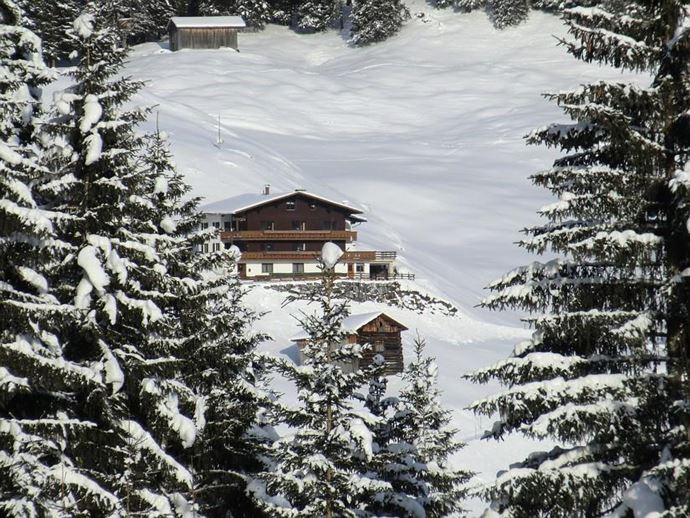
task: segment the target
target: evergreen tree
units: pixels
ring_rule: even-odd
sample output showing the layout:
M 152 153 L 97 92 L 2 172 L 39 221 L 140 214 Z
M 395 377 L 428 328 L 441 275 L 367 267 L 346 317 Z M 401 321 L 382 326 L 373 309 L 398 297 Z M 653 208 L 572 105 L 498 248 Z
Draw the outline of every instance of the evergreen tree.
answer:
M 458 3 L 457 0 L 432 0 L 431 2 L 433 6 L 437 8 L 438 9 L 443 9 L 452 7 L 456 7 L 457 3 Z
M 437 367 L 433 358 L 424 356 L 425 343 L 419 336 L 415 341 L 415 358 L 406 368 L 403 377 L 405 383 L 400 394 L 400 400 L 394 420 L 394 435 L 399 445 L 391 450 L 397 454 L 407 452 L 401 462 L 394 464 L 392 487 L 411 496 L 429 518 L 447 516 L 461 511 L 460 503 L 467 493 L 465 484 L 471 475 L 466 471 L 453 469 L 449 464 L 449 458 L 465 445 L 455 440 L 456 430 L 450 427 L 450 412 L 444 409 L 441 403 L 437 380 Z
M 264 467 L 259 460 L 272 436 L 262 417 L 265 408 L 271 404 L 270 395 L 263 389 L 262 376 L 265 368 L 254 350 L 261 336 L 252 333 L 250 327 L 256 316 L 243 305 L 243 293 L 236 275 L 232 273 L 238 254 L 236 249 L 223 250 L 207 254 L 194 253 L 215 230 L 198 231 L 202 216 L 197 210 L 198 199 L 188 199 L 190 189 L 176 170 L 164 135 L 158 133 L 147 137 L 148 143 L 142 149 L 140 174 L 150 178 L 151 203 L 158 213 L 149 218 L 168 230 L 168 240 L 160 245 L 159 253 L 166 262 L 168 275 L 184 281 L 171 289 L 179 294 L 174 309 L 179 327 L 177 331 L 179 356 L 184 362 L 179 377 L 194 394 L 198 433 L 194 446 L 183 452 L 183 463 L 190 466 L 196 476 L 194 491 L 200 512 L 207 516 L 256 516 L 256 510 L 246 495 L 247 478 Z
M 486 8 L 487 0 L 456 0 L 455 6 L 465 12 L 470 12 L 479 9 Z
M 511 26 L 518 25 L 526 20 L 529 14 L 530 6 L 527 0 L 486 0 L 486 6 L 493 24 L 496 28 L 501 29 Z
M 72 50 L 71 41 L 67 34 L 73 22 L 85 5 L 85 0 L 19 0 L 19 5 L 24 9 L 33 29 L 42 41 L 44 56 L 52 65 L 61 60 L 67 59 Z
M 352 13 L 352 43 L 356 45 L 365 45 L 387 39 L 399 31 L 405 21 L 411 17 L 409 11 L 401 0 L 359 0 L 355 3 Z
M 334 269 L 335 261 L 329 260 L 330 250 L 338 247 L 331 242 L 324 245 L 322 281 L 310 297 L 321 306 L 320 314 L 304 315 L 301 326 L 309 337 L 303 350 L 305 360 L 303 365 L 297 366 L 288 361 L 277 361 L 278 370 L 297 386 L 299 407 L 276 406 L 279 420 L 293 428 L 294 432 L 276 442 L 271 457 L 275 465 L 273 469 L 260 475 L 263 482 L 255 481 L 250 487 L 260 504 L 270 516 L 339 517 L 357 516 L 371 497 L 390 486 L 368 476 L 372 456 L 371 431 L 369 427 L 376 419 L 356 402 L 356 391 L 365 384 L 371 374 L 365 369 L 352 373 L 348 367 L 356 359 L 361 357 L 361 345 L 348 343 L 341 322 L 348 316 L 347 304 L 333 299 Z
M 297 24 L 298 29 L 305 32 L 321 32 L 327 30 L 337 20 L 341 13 L 342 4 L 337 0 L 303 0 L 299 5 L 296 12 Z
M 176 14 L 176 8 L 172 0 L 122 0 L 112 1 L 105 4 L 110 11 L 113 21 L 114 29 L 122 32 L 124 38 L 130 43 L 138 43 L 157 40 L 166 33 L 170 18 Z
M 540 210 L 548 223 L 531 229 L 521 245 L 532 252 L 561 254 L 560 258 L 519 268 L 489 286 L 493 293 L 483 303 L 487 308 L 517 308 L 536 313 L 527 320 L 536 329 L 532 339 L 515 347 L 512 357 L 471 376 L 480 383 L 495 378 L 507 386 L 504 392 L 473 404 L 477 413 L 501 416 L 489 435 L 499 438 L 515 430 L 535 438 L 550 438 L 564 445 L 545 453 L 537 453 L 503 473 L 486 493 L 496 510 L 512 516 L 595 516 L 610 513 L 620 516 L 642 513 L 665 510 L 665 517 L 690 514 L 690 417 L 690 360 L 690 249 L 687 163 L 690 143 L 688 133 L 690 33 L 687 29 L 687 6 L 676 2 L 610 2 L 596 9 L 575 8 L 565 13 L 574 40 L 563 42 L 576 58 L 613 65 L 622 69 L 652 72 L 653 81 L 650 88 L 619 82 L 597 82 L 551 96 L 574 121 L 534 131 L 528 141 L 561 148 L 568 154 L 556 161 L 553 168 L 533 176 L 534 183 L 552 191 L 560 200 Z
M 271 17 L 271 10 L 267 0 L 201 0 L 199 7 L 199 12 L 203 15 L 237 15 L 242 16 L 248 26 L 260 29 L 264 27 Z
M 74 311 L 72 304 L 58 302 L 49 274 L 72 250 L 67 243 L 58 239 L 56 229 L 66 215 L 45 208 L 36 187 L 51 177 L 41 160 L 41 87 L 50 82 L 52 75 L 42 61 L 39 39 L 23 25 L 27 23 L 18 7 L 9 0 L 0 0 L 0 124 L 0 513 L 4 516 L 71 516 L 98 507 L 111 511 L 117 508 L 114 496 L 75 467 L 75 456 L 71 448 L 74 438 L 86 439 L 97 425 L 95 416 L 108 411 L 101 403 L 105 387 L 97 371 L 90 365 L 79 364 L 65 354 L 66 340 L 55 332 Z M 87 408 L 82 404 L 88 397 L 90 401 Z
M 288 26 L 292 24 L 293 13 L 296 13 L 296 9 L 298 2 L 297 0 L 268 0 L 270 15 L 269 22 Z
M 153 202 L 152 192 L 167 179 L 148 174 L 137 159 L 146 143 L 135 131 L 136 127 L 148 110 L 125 111 L 122 107 L 140 88 L 140 84 L 118 76 L 126 56 L 116 33 L 109 28 L 107 8 L 92 3 L 76 20 L 71 35 L 78 54 L 78 64 L 72 73 L 76 83 L 56 99 L 58 115 L 50 122 L 54 140 L 50 155 L 51 166 L 62 175 L 52 183 L 67 187 L 51 199 L 51 207 L 69 215 L 57 233 L 74 251 L 53 271 L 58 299 L 75 305 L 79 314 L 59 332 L 70 339 L 64 353 L 84 363 L 97 363 L 108 388 L 107 400 L 112 412 L 100 416 L 98 429 L 91 442 L 74 449 L 79 466 L 109 490 L 128 513 L 169 514 L 176 509 L 192 508 L 193 473 L 178 460 L 194 444 L 203 415 L 195 412 L 199 403 L 195 393 L 179 379 L 185 355 L 178 332 L 179 320 L 176 305 L 185 291 L 193 289 L 193 281 L 178 276 L 164 255 L 175 233 L 174 210 L 165 217 Z

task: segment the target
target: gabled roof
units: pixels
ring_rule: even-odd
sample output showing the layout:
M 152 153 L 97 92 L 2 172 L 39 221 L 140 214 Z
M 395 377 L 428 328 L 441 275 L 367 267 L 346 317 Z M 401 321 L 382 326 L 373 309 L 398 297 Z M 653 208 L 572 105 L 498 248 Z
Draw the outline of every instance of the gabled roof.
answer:
M 196 17 L 172 17 L 170 21 L 172 24 L 179 28 L 209 28 L 218 27 L 241 28 L 247 27 L 244 19 L 240 16 L 198 16 Z
M 381 316 L 383 316 L 399 325 L 403 330 L 407 330 L 408 328 L 383 312 L 372 312 L 368 313 L 351 315 L 342 321 L 342 328 L 345 333 L 350 334 L 355 334 L 361 328 Z M 291 339 L 293 341 L 307 340 L 310 338 L 309 334 L 303 331 Z
M 244 194 L 204 205 L 200 207 L 200 211 L 204 213 L 219 214 L 237 214 L 267 204 L 296 195 L 300 195 L 338 207 L 347 211 L 351 214 L 360 214 L 364 213 L 360 210 L 342 203 L 302 190 L 292 192 L 271 194 L 267 195 L 261 194 Z M 357 221 L 367 221 L 362 217 L 356 217 Z

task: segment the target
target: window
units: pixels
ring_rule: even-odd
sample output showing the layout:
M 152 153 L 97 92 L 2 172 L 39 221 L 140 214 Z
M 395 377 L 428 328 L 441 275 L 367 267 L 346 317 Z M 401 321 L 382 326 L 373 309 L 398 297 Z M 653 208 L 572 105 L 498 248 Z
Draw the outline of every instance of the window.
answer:
M 365 271 L 365 267 L 364 263 L 357 263 L 356 266 L 356 272 L 358 273 L 362 273 Z
M 322 226 L 323 230 L 332 230 L 333 228 L 333 222 L 331 221 L 323 221 L 323 222 Z
M 262 269 L 262 273 L 267 274 L 273 274 L 273 264 L 271 263 L 262 263 L 261 267 Z
M 295 201 L 289 200 L 291 201 L 286 201 L 286 210 L 290 211 L 294 211 L 295 209 Z
M 221 244 L 219 243 L 214 243 L 213 246 L 213 251 L 219 251 L 221 248 Z
M 378 353 L 386 351 L 385 350 L 385 346 L 383 341 L 376 341 L 374 345 L 374 352 Z
M 201 224 L 201 229 L 203 230 L 208 229 L 209 225 L 208 222 L 204 222 L 202 223 Z
M 294 251 L 306 251 L 306 243 L 301 242 L 303 243 L 297 242 L 299 243 L 294 243 L 294 248 L 293 246 Z
M 265 251 L 272 251 L 273 249 L 273 243 L 262 243 L 262 250 Z
M 204 243 L 203 248 L 205 253 L 208 253 L 209 251 L 209 247 L 208 243 Z
M 304 272 L 304 263 L 293 263 L 292 268 L 292 270 L 293 274 L 303 274 Z
M 232 230 L 232 222 L 230 221 L 225 221 L 224 224 L 224 229 L 226 232 Z
M 306 222 L 304 221 L 293 220 L 292 223 L 292 229 L 296 231 L 305 231 L 306 229 Z
M 261 221 L 261 229 L 265 231 L 270 231 L 274 230 L 274 222 L 272 221 Z

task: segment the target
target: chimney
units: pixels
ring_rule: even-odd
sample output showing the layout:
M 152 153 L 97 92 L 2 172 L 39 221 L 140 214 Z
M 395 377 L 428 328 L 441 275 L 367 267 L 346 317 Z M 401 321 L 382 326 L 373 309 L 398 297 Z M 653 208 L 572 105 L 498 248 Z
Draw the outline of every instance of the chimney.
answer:
M 270 184 L 265 184 L 263 190 L 263 195 L 269 195 L 270 193 Z

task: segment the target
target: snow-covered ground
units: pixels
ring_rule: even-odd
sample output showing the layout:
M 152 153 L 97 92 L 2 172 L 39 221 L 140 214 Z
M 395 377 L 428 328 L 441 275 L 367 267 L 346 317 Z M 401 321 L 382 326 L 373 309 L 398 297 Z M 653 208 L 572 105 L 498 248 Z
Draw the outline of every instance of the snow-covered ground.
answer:
M 499 32 L 493 29 L 483 13 L 459 14 L 434 10 L 420 0 L 407 1 L 413 13 L 425 11 L 425 18 L 414 17 L 399 35 L 385 43 L 362 49 L 352 49 L 338 33 L 303 36 L 280 27 L 240 35 L 240 54 L 230 50 L 169 52 L 162 43 L 136 46 L 127 73 L 150 82 L 136 102 L 158 105 L 160 128 L 171 136 L 174 156 L 196 193 L 210 202 L 245 192 L 258 192 L 265 183 L 277 191 L 301 188 L 362 207 L 370 221 L 359 228 L 361 243 L 382 250 L 397 250 L 406 268 L 416 274 L 419 288 L 450 300 L 462 310 L 458 317 L 424 316 L 396 309 L 386 310 L 429 340 L 429 352 L 438 358 L 445 403 L 454 410 L 455 421 L 468 445 L 455 460 L 479 474 L 478 480 L 490 480 L 500 468 L 523 457 L 534 446 L 518 436 L 499 444 L 476 439 L 482 429 L 492 423 L 479 421 L 462 408 L 499 387 L 478 387 L 461 380 L 461 374 L 503 358 L 526 333 L 515 314 L 495 315 L 475 308 L 488 281 L 531 259 L 513 245 L 522 227 L 536 223 L 535 209 L 550 201 L 546 193 L 532 187 L 526 176 L 549 165 L 555 155 L 551 150 L 524 147 L 523 136 L 537 126 L 565 119 L 557 109 L 540 97 L 541 92 L 571 88 L 596 78 L 617 78 L 617 72 L 577 63 L 555 44 L 565 31 L 558 18 L 534 12 L 524 26 Z M 255 286 L 247 299 L 258 311 L 271 311 L 259 324 L 275 338 L 263 348 L 294 357 L 289 338 L 297 332 L 297 323 L 289 316 L 299 308 L 281 309 L 279 294 Z M 354 304 L 353 312 L 379 310 L 376 304 Z M 469 507 L 477 515 L 482 506 L 474 500 Z M 406 333 L 408 351 L 414 333 Z

